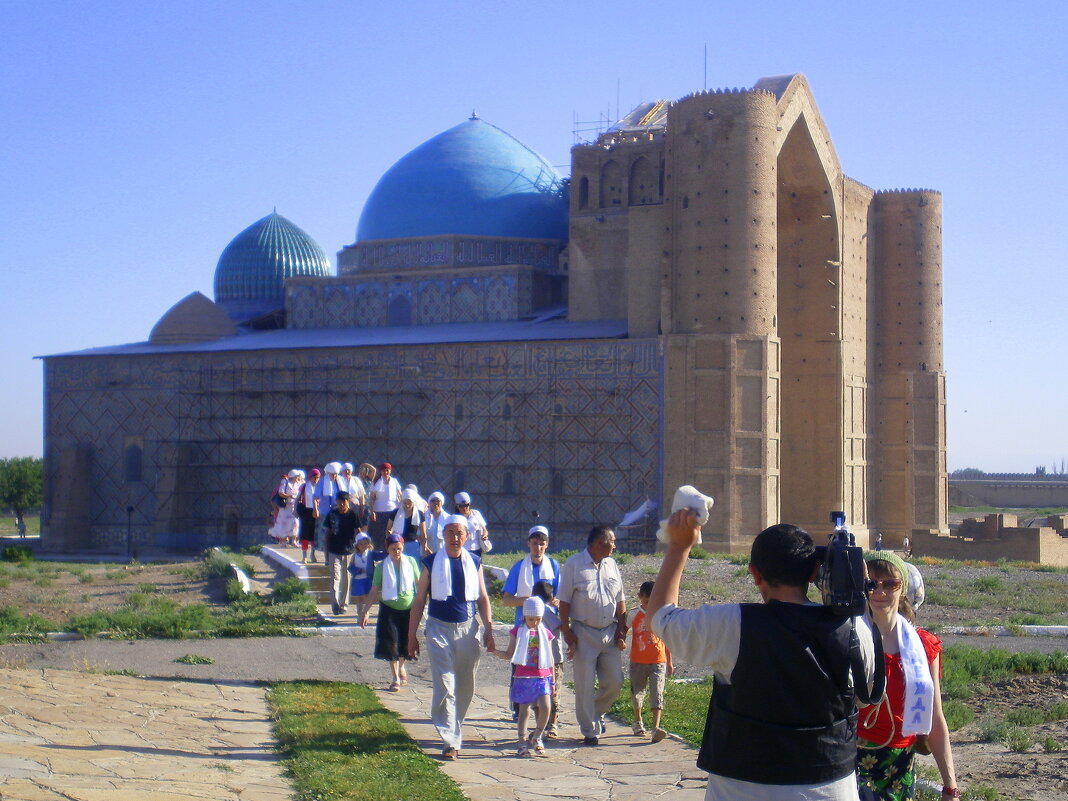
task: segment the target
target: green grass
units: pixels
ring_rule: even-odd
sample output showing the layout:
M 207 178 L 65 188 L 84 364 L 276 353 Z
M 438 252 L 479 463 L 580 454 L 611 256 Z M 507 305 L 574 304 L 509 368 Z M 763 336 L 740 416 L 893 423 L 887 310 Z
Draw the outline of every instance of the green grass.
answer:
M 1007 582 L 997 575 L 987 575 L 972 579 L 957 578 L 946 573 L 939 574 L 937 583 L 928 585 L 927 600 L 928 604 L 963 609 L 994 608 L 1005 611 L 995 619 L 975 622 L 986 625 L 1063 624 L 1068 622 L 1068 592 L 1063 581 L 1047 576 L 1028 565 L 1014 569 L 1032 574 L 1024 581 Z
M 18 534 L 14 515 L 6 514 L 0 515 L 0 537 L 17 537 Z M 40 533 L 40 518 L 39 514 L 27 514 L 24 519 L 27 531 L 27 536 L 38 536 Z
M 662 714 L 661 727 L 681 737 L 695 747 L 700 745 L 709 701 L 713 685 L 712 678 L 708 677 L 704 681 L 696 683 L 691 682 L 681 683 L 668 679 L 665 686 L 664 709 Z M 630 687 L 628 679 L 624 684 L 619 697 L 611 709 L 611 714 L 629 723 L 633 723 L 633 712 L 630 697 Z M 650 719 L 647 712 L 649 700 L 646 696 L 646 710 L 643 714 L 647 727 Z
M 944 648 L 942 661 L 944 673 L 941 686 L 944 698 L 966 700 L 974 695 L 980 685 L 1004 680 L 1016 675 L 1031 675 L 1055 672 L 1068 674 L 1068 658 L 1061 652 L 1046 654 L 1034 652 L 1012 653 L 999 649 L 982 650 L 973 646 L 952 645 Z
M 965 726 L 969 725 L 974 719 L 975 715 L 973 710 L 963 702 L 957 699 L 945 699 L 943 705 L 943 711 L 950 731 L 957 731 Z
M 382 707 L 371 688 L 361 685 L 321 682 L 291 682 L 272 685 L 268 695 L 275 721 L 275 733 L 279 741 L 286 769 L 293 781 L 298 801 L 390 801 L 394 799 L 434 799 L 438 801 L 464 801 L 463 792 L 410 739 L 395 715 Z
M 235 553 L 227 549 L 209 549 L 203 553 L 203 570 L 205 575 L 210 578 L 225 578 L 229 576 L 230 564 L 235 564 L 250 577 L 254 576 L 254 571 L 249 562 L 240 554 Z
M 173 660 L 174 662 L 183 664 L 194 665 L 203 665 L 214 664 L 216 660 L 211 657 L 195 654 L 187 654 Z

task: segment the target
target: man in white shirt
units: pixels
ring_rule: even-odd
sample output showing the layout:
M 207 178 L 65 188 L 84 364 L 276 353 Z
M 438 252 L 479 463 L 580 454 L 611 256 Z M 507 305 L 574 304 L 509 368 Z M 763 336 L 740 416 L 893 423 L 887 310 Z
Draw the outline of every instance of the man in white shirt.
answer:
M 622 578 L 617 563 L 610 557 L 615 548 L 615 532 L 608 526 L 596 526 L 589 532 L 587 548 L 568 559 L 561 570 L 558 597 L 559 601 L 560 631 L 568 647 L 568 657 L 573 660 L 573 675 L 575 687 L 576 713 L 584 745 L 595 746 L 604 732 L 602 719 L 617 698 L 623 683 L 622 653 L 626 640 L 626 612 Z

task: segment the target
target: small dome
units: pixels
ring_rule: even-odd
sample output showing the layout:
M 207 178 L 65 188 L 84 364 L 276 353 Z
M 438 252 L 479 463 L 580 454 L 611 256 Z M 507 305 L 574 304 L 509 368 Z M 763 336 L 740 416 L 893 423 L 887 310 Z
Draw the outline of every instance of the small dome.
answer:
M 323 250 L 306 232 L 284 217 L 274 212 L 243 230 L 229 243 L 220 256 L 214 278 L 215 302 L 224 307 L 231 318 L 242 322 L 284 307 L 284 279 L 293 276 L 308 276 L 323 277 L 331 274 L 330 263 Z
M 222 308 L 199 292 L 193 292 L 170 308 L 151 330 L 149 341 L 154 344 L 183 344 L 210 341 L 236 334 L 238 329 Z
M 392 166 L 376 184 L 361 214 L 357 231 L 357 241 L 448 235 L 463 235 L 566 240 L 568 207 L 561 177 L 545 159 L 502 130 L 474 116 L 415 148 Z

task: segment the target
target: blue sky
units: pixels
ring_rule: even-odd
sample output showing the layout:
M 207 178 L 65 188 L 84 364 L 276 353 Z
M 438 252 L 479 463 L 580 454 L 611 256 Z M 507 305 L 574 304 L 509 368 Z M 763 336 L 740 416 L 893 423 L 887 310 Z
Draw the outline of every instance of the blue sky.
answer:
M 1068 70 L 1064 41 L 1068 12 L 1062 3 L 834 3 L 460 2 L 64 2 L 0 0 L 0 267 L 5 277 L 0 328 L 7 351 L 0 383 L 0 456 L 41 454 L 42 366 L 32 356 L 146 339 L 153 324 L 175 302 L 196 289 L 211 297 L 214 265 L 230 238 L 274 208 L 309 232 L 331 256 L 353 241 L 361 207 L 381 173 L 412 147 L 465 119 L 473 111 L 519 138 L 567 173 L 575 123 L 612 117 L 644 100 L 677 98 L 703 87 L 706 44 L 708 88 L 749 87 L 762 76 L 805 73 L 848 176 L 877 189 L 929 187 L 943 192 L 945 345 L 949 401 L 949 466 L 1026 472 L 1068 457 L 1068 416 L 1061 411 L 1068 387 L 1061 319 L 1068 281 L 1063 254 L 1066 114 L 1060 86 Z

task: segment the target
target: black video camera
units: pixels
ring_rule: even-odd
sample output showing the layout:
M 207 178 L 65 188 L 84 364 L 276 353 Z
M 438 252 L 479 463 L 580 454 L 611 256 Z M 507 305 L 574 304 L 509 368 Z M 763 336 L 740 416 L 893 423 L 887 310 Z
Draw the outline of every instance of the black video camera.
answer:
M 855 545 L 855 540 L 845 524 L 845 512 L 833 510 L 830 514 L 830 521 L 834 527 L 827 546 L 816 546 L 816 553 L 819 565 L 815 583 L 822 594 L 822 603 L 840 616 L 864 615 L 870 590 L 870 584 L 866 577 L 862 548 Z

